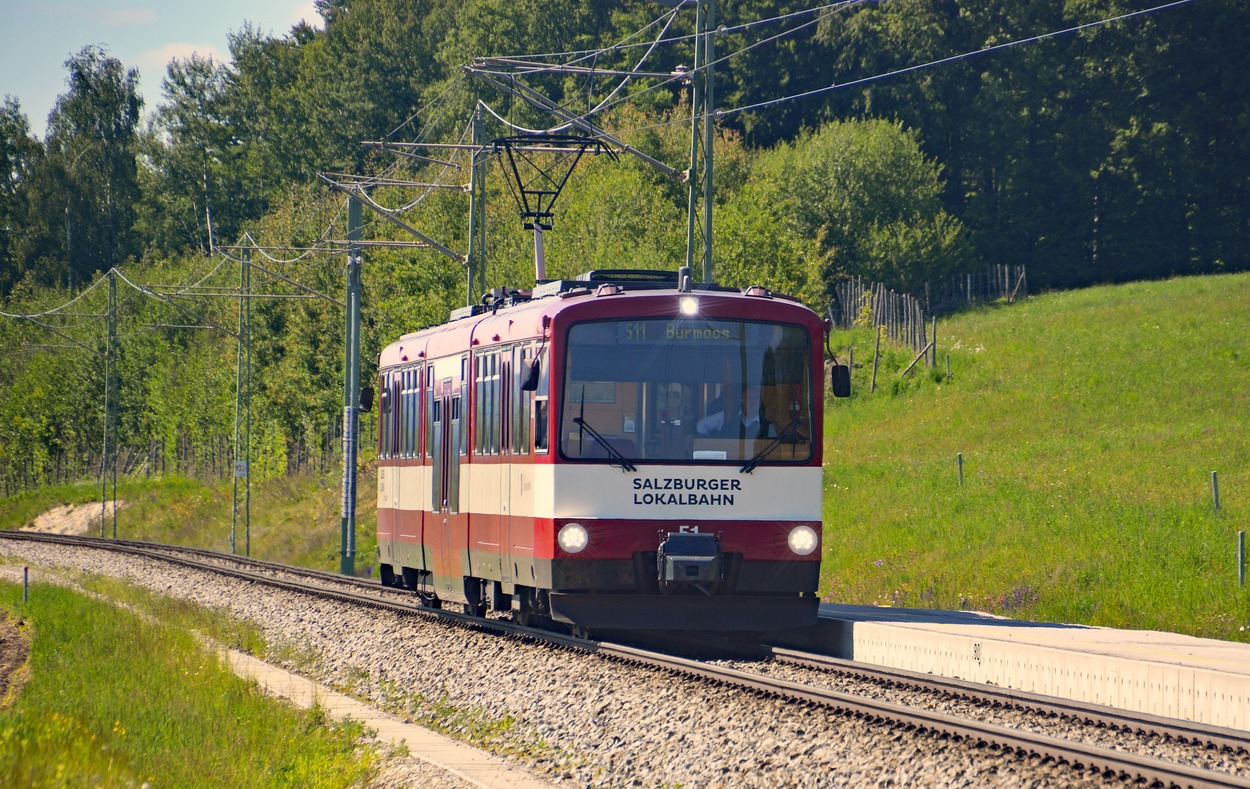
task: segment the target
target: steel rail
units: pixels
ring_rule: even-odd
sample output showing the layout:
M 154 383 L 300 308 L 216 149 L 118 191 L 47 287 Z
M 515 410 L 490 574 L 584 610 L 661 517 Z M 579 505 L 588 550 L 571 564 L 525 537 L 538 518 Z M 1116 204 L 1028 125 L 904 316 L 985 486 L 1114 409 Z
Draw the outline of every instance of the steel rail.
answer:
M 638 648 L 572 637 L 523 627 L 500 620 L 491 620 L 421 606 L 418 601 L 402 601 L 376 596 L 383 588 L 376 582 L 200 549 L 76 536 L 0 531 L 0 538 L 79 546 L 120 552 L 223 575 L 279 589 L 335 599 L 371 608 L 429 617 L 480 630 L 489 630 L 587 652 L 628 664 L 644 666 L 708 682 L 739 688 L 765 697 L 784 698 L 845 715 L 921 733 L 949 737 L 1035 759 L 1049 760 L 1086 774 L 1096 773 L 1108 780 L 1144 782 L 1147 786 L 1250 789 L 1250 781 L 1236 776 L 944 714 L 810 686 Z M 367 589 L 369 593 L 347 591 L 309 582 L 287 581 L 248 570 L 221 567 L 224 561 L 269 572 L 308 577 L 329 583 Z M 185 553 L 197 558 L 180 558 L 174 553 Z
M 999 686 L 985 684 L 775 647 L 769 649 L 776 662 L 847 675 L 878 683 L 924 691 L 941 693 L 973 701 L 1045 714 L 1128 732 L 1147 733 L 1193 745 L 1199 745 L 1233 752 L 1250 753 L 1250 732 L 1101 705 Z

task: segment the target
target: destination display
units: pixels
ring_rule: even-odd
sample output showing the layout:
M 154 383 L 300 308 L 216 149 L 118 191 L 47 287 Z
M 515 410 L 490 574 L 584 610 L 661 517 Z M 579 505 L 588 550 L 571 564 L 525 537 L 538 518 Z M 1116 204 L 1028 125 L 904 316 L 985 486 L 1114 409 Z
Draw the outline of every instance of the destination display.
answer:
M 635 344 L 665 342 L 689 342 L 693 343 L 740 342 L 743 338 L 743 324 L 704 320 L 676 319 L 672 320 L 632 321 L 616 323 L 616 340 L 622 344 Z

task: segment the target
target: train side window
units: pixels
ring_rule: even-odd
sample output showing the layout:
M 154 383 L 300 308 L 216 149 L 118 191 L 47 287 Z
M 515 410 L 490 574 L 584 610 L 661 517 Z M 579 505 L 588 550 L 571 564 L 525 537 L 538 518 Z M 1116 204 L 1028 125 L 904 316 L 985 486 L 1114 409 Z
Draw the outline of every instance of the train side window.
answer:
M 489 384 L 490 394 L 490 454 L 495 455 L 500 453 L 500 398 L 499 375 L 499 352 L 490 354 L 489 361 L 490 380 Z
M 549 374 L 547 354 L 544 350 L 539 353 L 540 371 L 538 385 L 534 397 L 534 420 L 533 424 L 535 453 L 545 455 L 548 451 L 549 413 Z
M 521 389 L 526 372 L 528 349 L 522 346 L 515 346 L 511 353 L 511 371 L 510 386 L 511 408 L 510 420 L 511 434 L 511 450 L 513 454 L 528 454 L 528 447 L 525 440 L 528 411 L 525 407 L 528 393 Z
M 393 370 L 390 377 L 390 418 L 387 426 L 390 437 L 390 451 L 392 457 L 398 457 L 399 453 L 400 429 L 400 420 L 403 404 L 401 398 L 401 375 Z
M 425 390 L 426 394 L 425 423 L 426 427 L 426 444 L 425 451 L 426 457 L 435 458 L 435 452 L 435 407 L 436 403 L 434 395 L 433 378 L 434 369 L 432 365 L 427 367 L 426 384 Z
M 400 371 L 396 374 L 397 386 L 400 396 L 397 406 L 396 427 L 396 438 L 395 455 L 400 458 L 406 457 L 407 451 L 407 433 L 409 418 L 408 410 L 409 406 L 408 399 L 408 371 Z
M 500 415 L 501 419 L 500 438 L 500 454 L 509 454 L 514 452 L 512 445 L 512 423 L 511 348 L 500 351 L 499 373 L 500 391 Z
M 483 421 L 484 386 L 482 373 L 484 361 L 484 356 L 476 355 L 473 360 L 474 380 L 473 414 L 474 434 L 474 454 L 479 455 L 483 453 L 483 440 L 484 434 Z
M 377 451 L 379 459 L 387 459 L 389 455 L 389 442 L 388 417 L 390 399 L 388 390 L 389 384 L 389 372 L 380 372 L 378 382 L 379 401 L 378 406 L 378 442 Z
M 447 475 L 448 479 L 446 497 L 450 513 L 459 513 L 459 474 L 460 464 L 454 459 L 463 452 L 464 448 L 461 443 L 461 398 L 458 393 L 451 398 L 448 417 L 449 424 L 445 426 L 448 431 L 451 444 L 449 448 Z
M 413 373 L 411 398 L 412 406 L 411 410 L 413 423 L 411 457 L 416 458 L 423 457 L 421 438 L 421 431 L 424 421 L 421 417 L 421 395 L 422 391 L 421 385 L 425 377 L 425 368 L 419 365 Z
M 456 417 L 459 421 L 459 456 L 467 456 L 469 452 L 468 442 L 469 426 L 469 419 L 461 417 L 461 408 L 466 408 L 469 401 L 469 359 L 467 355 L 461 358 L 460 394 L 456 403 Z
M 443 454 L 441 450 L 442 434 L 443 430 L 441 401 L 433 397 L 433 391 L 431 387 L 430 411 L 431 441 L 435 443 L 435 447 L 431 450 L 432 468 L 431 503 L 433 512 L 441 512 L 443 500 L 443 478 L 442 474 L 443 464 Z
M 548 400 L 545 396 L 541 398 L 535 398 L 534 407 L 534 419 L 535 453 L 540 454 L 546 454 L 548 450 L 547 434 L 548 430 Z
M 405 373 L 407 388 L 406 396 L 404 450 L 404 457 L 409 458 L 413 457 L 415 453 L 416 420 L 415 407 L 415 389 L 414 385 L 415 372 L 410 370 Z

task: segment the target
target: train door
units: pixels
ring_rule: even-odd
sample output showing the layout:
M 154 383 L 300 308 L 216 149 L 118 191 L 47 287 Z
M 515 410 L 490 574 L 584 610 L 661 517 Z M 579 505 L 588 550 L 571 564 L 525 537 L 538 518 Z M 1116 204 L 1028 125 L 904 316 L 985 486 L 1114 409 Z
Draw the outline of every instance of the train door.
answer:
M 512 458 L 520 461 L 510 466 L 517 477 L 510 487 L 511 500 L 507 530 L 507 555 L 503 563 L 505 584 L 531 585 L 534 580 L 533 559 L 536 521 L 534 516 L 535 463 L 529 458 Z M 549 374 L 545 351 L 534 357 L 535 348 L 531 345 L 520 349 L 520 378 L 524 381 L 536 357 L 541 365 L 536 391 L 522 391 L 519 385 L 514 389 L 517 401 L 512 407 L 519 410 L 519 418 L 513 426 L 523 432 L 518 441 L 519 452 L 529 455 L 531 451 L 531 436 L 533 455 L 547 454 Z
M 392 395 L 396 406 L 395 422 L 397 435 L 393 452 L 395 458 L 394 479 L 391 485 L 391 504 L 396 510 L 396 536 L 402 551 L 402 564 L 412 567 L 420 566 L 416 552 L 422 539 L 423 502 L 413 497 L 413 488 L 417 486 L 419 471 L 415 459 L 419 457 L 419 431 L 420 397 L 423 369 L 419 366 L 398 371 L 392 379 Z
M 453 378 L 446 377 L 436 381 L 433 397 L 432 435 L 432 508 L 437 526 L 434 535 L 434 571 L 438 592 L 443 593 L 450 592 L 455 588 L 454 580 L 460 578 L 459 547 L 455 528 L 459 511 L 459 489 L 461 454 L 461 397 Z
M 384 565 L 393 563 L 393 541 L 395 537 L 395 525 L 397 514 L 394 509 L 392 488 L 398 475 L 392 454 L 394 398 L 391 389 L 393 371 L 386 370 L 379 372 L 378 389 L 378 494 L 377 529 L 380 560 Z
M 513 416 L 512 399 L 514 395 L 512 383 L 513 358 L 515 349 L 510 349 L 499 354 L 500 366 L 498 379 L 499 403 L 498 411 L 500 422 L 499 448 L 501 462 L 499 478 L 499 503 L 496 536 L 497 547 L 492 569 L 497 573 L 496 577 L 502 577 L 504 560 L 503 537 L 510 533 L 511 515 L 511 496 L 512 474 L 517 459 L 514 455 L 516 448 L 513 442 L 513 435 L 515 428 Z

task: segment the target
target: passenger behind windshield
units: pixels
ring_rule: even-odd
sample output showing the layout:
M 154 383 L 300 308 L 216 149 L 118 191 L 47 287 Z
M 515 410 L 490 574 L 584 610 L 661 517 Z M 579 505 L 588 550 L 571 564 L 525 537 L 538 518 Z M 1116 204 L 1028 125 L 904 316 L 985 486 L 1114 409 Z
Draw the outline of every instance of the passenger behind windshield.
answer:
M 767 418 L 761 398 L 761 391 L 759 385 L 748 385 L 741 390 L 736 409 L 728 401 L 728 387 L 709 406 L 708 415 L 698 421 L 695 431 L 701 436 L 720 438 L 756 439 L 776 437 L 775 427 Z

